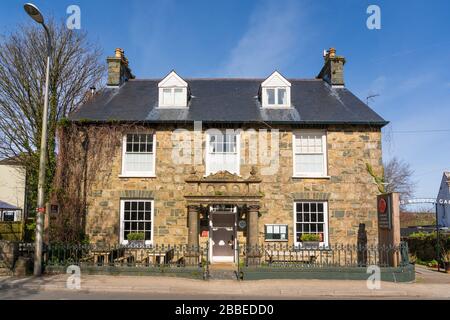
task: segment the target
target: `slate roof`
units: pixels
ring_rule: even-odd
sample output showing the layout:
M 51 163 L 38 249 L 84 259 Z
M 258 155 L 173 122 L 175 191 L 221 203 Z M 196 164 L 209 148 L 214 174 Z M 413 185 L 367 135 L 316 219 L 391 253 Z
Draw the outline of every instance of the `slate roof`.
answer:
M 266 79 L 185 79 L 189 86 L 192 97 L 189 103 L 189 108 L 181 109 L 166 109 L 158 108 L 158 83 L 162 80 L 130 80 L 119 88 L 106 88 L 98 92 L 95 97 L 85 104 L 77 111 L 71 114 L 69 118 L 74 121 L 80 120 L 100 122 L 116 120 L 121 121 L 140 121 L 153 123 L 168 122 L 187 122 L 198 121 L 218 123 L 227 123 L 261 122 L 285 124 L 364 124 L 378 126 L 384 126 L 387 122 L 349 91 L 345 88 L 333 88 L 321 79 L 288 79 L 291 84 L 291 100 L 293 108 L 277 109 L 270 109 L 262 108 L 257 96 L 261 83 Z
M 0 209 L 5 210 L 19 210 L 21 209 L 5 202 L 1 201 L 0 202 Z

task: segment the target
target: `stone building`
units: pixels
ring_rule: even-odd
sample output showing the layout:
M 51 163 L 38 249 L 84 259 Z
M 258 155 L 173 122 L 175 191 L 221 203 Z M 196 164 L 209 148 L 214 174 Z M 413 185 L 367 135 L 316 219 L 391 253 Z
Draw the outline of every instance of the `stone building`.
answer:
M 100 159 L 102 166 L 94 175 L 87 193 L 86 232 L 91 242 L 127 243 L 130 232 L 143 234 L 147 244 L 204 244 L 210 239 L 212 261 L 233 261 L 236 241 L 249 244 L 280 243 L 301 246 L 301 235 L 309 233 L 320 234 L 321 245 L 338 244 L 356 244 L 359 224 L 365 224 L 369 243 L 377 243 L 376 185 L 367 171 L 367 164 L 380 174 L 382 165 L 381 128 L 388 123 L 349 91 L 344 84 L 344 59 L 331 48 L 324 57 L 324 65 L 316 79 L 287 79 L 276 71 L 265 79 L 183 79 L 174 70 L 162 79 L 147 80 L 134 79 L 122 49 L 117 49 L 115 56 L 108 58 L 108 87 L 98 92 L 69 118 L 70 122 L 92 127 L 103 123 L 115 124 L 123 141 L 108 159 Z M 129 123 L 140 124 L 140 130 L 130 130 Z
M 0 160 L 0 240 L 20 240 L 23 238 L 24 228 L 24 222 L 26 218 L 26 171 L 24 167 L 18 163 L 16 159 L 12 158 L 8 158 Z

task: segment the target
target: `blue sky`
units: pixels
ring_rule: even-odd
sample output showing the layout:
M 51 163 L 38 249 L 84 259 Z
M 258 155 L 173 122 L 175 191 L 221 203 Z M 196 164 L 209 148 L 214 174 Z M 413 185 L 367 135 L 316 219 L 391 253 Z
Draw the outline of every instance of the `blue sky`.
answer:
M 450 170 L 450 36 L 450 2 L 446 0 L 420 1 L 379 1 L 349 0 L 336 2 L 332 0 L 310 1 L 244 1 L 240 0 L 204 1 L 197 0 L 187 1 L 162 0 L 158 1 L 118 1 L 114 0 L 80 1 L 71 0 L 45 1 L 34 1 L 43 12 L 66 20 L 66 8 L 73 3 L 81 7 L 81 28 L 87 30 L 91 40 L 103 48 L 105 57 L 113 54 L 115 47 L 123 47 L 137 78 L 161 78 L 173 68 L 183 77 L 266 77 L 276 68 L 287 77 L 308 78 L 316 76 L 322 65 L 322 50 L 333 46 L 348 60 L 345 69 L 346 86 L 363 100 L 370 94 L 380 94 L 369 105 L 391 123 L 384 130 L 383 149 L 385 161 L 394 155 L 410 163 L 415 172 L 414 179 L 418 182 L 417 197 L 436 197 L 443 170 Z M 29 19 L 22 10 L 23 1 L 8 0 L 0 2 L 0 30 L 4 32 Z M 381 30 L 369 30 L 366 26 L 367 8 L 371 3 L 381 7 Z

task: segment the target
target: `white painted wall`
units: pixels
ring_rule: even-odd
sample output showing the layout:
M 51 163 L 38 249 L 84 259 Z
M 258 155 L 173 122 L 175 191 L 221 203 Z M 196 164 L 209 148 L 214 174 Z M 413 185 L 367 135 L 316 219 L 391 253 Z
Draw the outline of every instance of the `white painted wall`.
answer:
M 450 181 L 450 173 L 444 173 L 437 199 L 437 206 L 438 224 L 444 227 L 450 227 L 450 186 L 448 181 Z
M 24 212 L 25 202 L 25 191 L 26 175 L 25 171 L 22 167 L 14 165 L 6 164 L 0 164 L 0 200 L 7 203 L 15 206 L 22 209 L 22 212 Z M 18 220 L 19 216 L 15 218 Z

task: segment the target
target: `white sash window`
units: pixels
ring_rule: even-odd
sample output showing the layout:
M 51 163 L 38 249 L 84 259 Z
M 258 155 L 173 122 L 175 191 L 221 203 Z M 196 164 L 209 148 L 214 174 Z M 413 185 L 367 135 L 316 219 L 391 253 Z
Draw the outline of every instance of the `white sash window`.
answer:
M 309 202 L 294 202 L 294 239 L 295 245 L 301 245 L 301 236 L 304 234 L 316 234 L 320 235 L 320 244 L 327 246 L 328 244 L 328 213 L 327 202 L 318 202 L 313 201 Z
M 154 134 L 126 134 L 123 139 L 123 151 L 122 172 L 122 176 L 141 177 L 150 177 L 155 176 L 155 145 L 156 143 Z
M 120 240 L 121 244 L 128 244 L 128 234 L 135 233 L 143 234 L 144 238 L 145 244 L 149 244 L 153 243 L 153 222 L 154 200 L 121 200 L 120 229 Z
M 300 131 L 293 134 L 294 164 L 294 177 L 327 177 L 327 165 L 326 142 L 326 133 L 321 131 Z
M 231 173 L 239 174 L 240 165 L 239 144 L 239 134 L 234 133 L 230 134 L 207 134 L 208 147 L 206 157 L 206 175 L 226 170 Z

